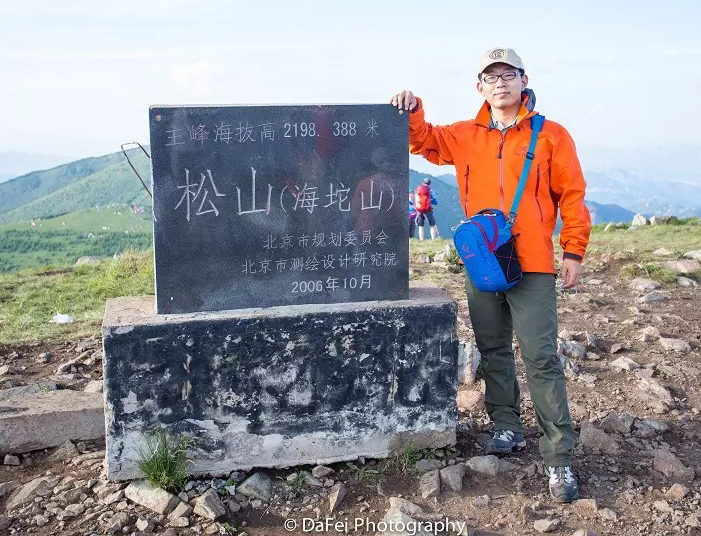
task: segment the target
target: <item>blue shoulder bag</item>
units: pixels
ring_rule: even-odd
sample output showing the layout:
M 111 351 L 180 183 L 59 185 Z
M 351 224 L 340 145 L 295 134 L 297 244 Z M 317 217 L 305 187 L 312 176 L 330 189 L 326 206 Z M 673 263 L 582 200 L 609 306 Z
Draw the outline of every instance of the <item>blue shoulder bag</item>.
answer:
M 544 122 L 544 116 L 536 115 L 531 118 L 532 136 L 515 196 L 507 218 L 499 209 L 484 209 L 459 225 L 455 231 L 453 239 L 457 251 L 474 286 L 484 292 L 503 292 L 515 286 L 522 277 L 522 269 L 516 253 L 515 242 L 516 236 L 512 235 L 512 229 L 533 159 L 538 136 Z

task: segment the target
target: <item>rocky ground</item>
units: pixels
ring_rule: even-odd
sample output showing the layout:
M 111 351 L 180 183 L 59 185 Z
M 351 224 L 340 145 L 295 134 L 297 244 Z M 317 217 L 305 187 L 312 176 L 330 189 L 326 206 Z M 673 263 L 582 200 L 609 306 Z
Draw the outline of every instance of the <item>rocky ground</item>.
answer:
M 529 534 L 628 535 L 701 534 L 701 427 L 698 416 L 701 409 L 701 290 L 684 272 L 699 272 L 698 259 L 678 257 L 662 250 L 655 253 L 681 276 L 668 284 L 622 275 L 622 269 L 637 262 L 633 251 L 594 253 L 587 258 L 585 279 L 576 291 L 559 293 L 560 351 L 567 375 L 571 408 L 580 437 L 574 465 L 581 482 L 582 499 L 571 505 L 557 505 L 550 500 L 537 446 L 538 435 L 521 360 L 517 360 L 524 401 L 527 450 L 507 458 L 484 457 L 482 447 L 491 430 L 483 405 L 482 382 L 462 384 L 458 397 L 460 417 L 456 447 L 418 452 L 406 451 L 390 460 L 367 460 L 323 466 L 232 473 L 227 479 L 193 479 L 178 497 L 140 483 L 108 483 L 102 472 L 103 442 L 86 442 L 48 450 L 9 454 L 0 467 L 0 534 L 24 535 L 159 534 L 236 534 L 263 535 L 315 533 L 328 534 L 413 534 L 411 522 L 421 521 L 431 535 L 445 520 L 452 522 L 448 534 Z M 98 339 L 0 348 L 0 389 L 40 383 L 43 389 L 99 390 L 101 349 Z M 433 279 L 455 296 L 460 308 L 459 336 L 468 342 L 472 335 L 461 273 L 452 273 L 439 256 L 413 259 L 410 277 Z M 391 532 L 398 520 L 407 523 L 405 532 Z M 325 525 L 327 518 L 341 524 Z

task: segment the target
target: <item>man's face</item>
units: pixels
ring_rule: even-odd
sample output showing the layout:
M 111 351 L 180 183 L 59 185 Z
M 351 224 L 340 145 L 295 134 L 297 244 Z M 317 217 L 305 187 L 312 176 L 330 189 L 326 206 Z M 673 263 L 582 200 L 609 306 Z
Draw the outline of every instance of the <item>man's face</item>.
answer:
M 526 75 L 521 76 L 518 69 L 507 64 L 501 63 L 489 65 L 481 75 L 480 80 L 477 84 L 477 89 L 481 95 L 485 98 L 491 107 L 499 109 L 508 109 L 521 101 L 521 93 L 526 87 L 528 79 Z M 500 76 L 496 81 L 490 83 L 489 76 L 504 75 L 509 78 L 511 73 L 517 74 L 512 80 L 504 80 L 504 76 Z

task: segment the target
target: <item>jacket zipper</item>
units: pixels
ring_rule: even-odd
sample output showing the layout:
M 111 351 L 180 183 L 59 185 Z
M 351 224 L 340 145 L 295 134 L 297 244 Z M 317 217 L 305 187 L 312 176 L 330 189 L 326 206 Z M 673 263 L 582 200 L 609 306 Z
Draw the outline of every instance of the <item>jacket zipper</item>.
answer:
M 499 161 L 499 171 L 500 189 L 501 211 L 504 212 L 504 200 L 503 177 L 503 162 L 502 153 L 505 140 L 506 133 L 508 129 L 500 133 L 502 137 L 501 143 L 499 149 L 498 157 Z
M 543 222 L 543 214 L 541 206 L 539 199 L 539 195 L 540 173 L 540 163 L 537 167 L 537 179 L 535 197 L 536 197 L 536 201 L 540 214 L 541 222 Z

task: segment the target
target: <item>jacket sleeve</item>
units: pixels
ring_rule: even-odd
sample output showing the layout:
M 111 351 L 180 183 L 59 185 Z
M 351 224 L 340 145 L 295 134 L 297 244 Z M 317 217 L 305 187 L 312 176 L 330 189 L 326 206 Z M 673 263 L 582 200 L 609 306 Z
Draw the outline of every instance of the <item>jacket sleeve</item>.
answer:
M 431 189 L 431 204 L 435 206 L 436 205 L 438 204 L 438 200 L 436 194 Z
M 591 228 L 590 213 L 584 202 L 586 184 L 576 152 L 575 145 L 569 133 L 563 128 L 561 136 L 554 147 L 551 166 L 551 181 L 550 185 L 551 193 L 558 203 L 563 224 L 560 234 L 560 244 L 564 251 L 564 258 L 571 258 L 582 261 L 589 239 Z
M 454 164 L 452 150 L 455 146 L 455 139 L 452 133 L 450 126 L 435 126 L 425 121 L 425 115 L 422 100 L 417 97 L 418 107 L 410 113 L 409 120 L 409 148 L 411 153 L 417 155 L 421 155 L 429 161 L 437 165 L 447 164 L 451 165 Z

